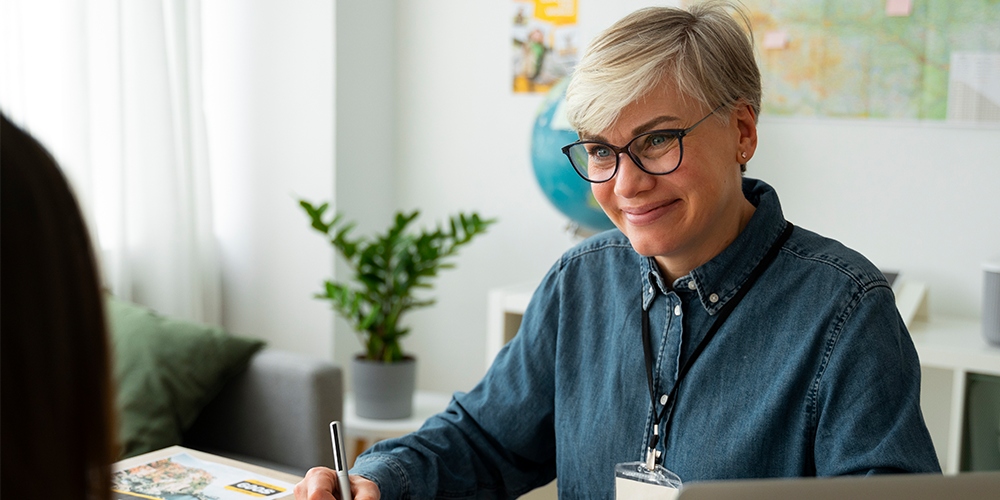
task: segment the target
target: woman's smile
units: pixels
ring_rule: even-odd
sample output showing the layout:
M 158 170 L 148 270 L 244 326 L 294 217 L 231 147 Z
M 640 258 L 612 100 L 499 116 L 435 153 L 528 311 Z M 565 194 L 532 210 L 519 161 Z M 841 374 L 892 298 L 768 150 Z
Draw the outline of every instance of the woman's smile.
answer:
M 674 211 L 681 200 L 676 199 L 666 201 L 636 206 L 620 207 L 619 209 L 624 215 L 627 222 L 633 226 L 644 226 L 654 223 L 663 216 L 670 212 Z

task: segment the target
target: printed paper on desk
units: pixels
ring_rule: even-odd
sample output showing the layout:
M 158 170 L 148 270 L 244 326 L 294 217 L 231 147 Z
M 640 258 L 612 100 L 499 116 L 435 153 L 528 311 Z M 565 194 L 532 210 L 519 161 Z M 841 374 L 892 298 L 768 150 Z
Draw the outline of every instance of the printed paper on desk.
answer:
M 185 453 L 180 453 L 169 457 L 115 472 L 112 479 L 113 498 L 151 498 L 156 499 L 180 496 L 197 499 L 234 500 L 249 500 L 255 498 L 273 499 L 289 494 L 294 486 L 289 483 L 234 467 L 197 459 Z

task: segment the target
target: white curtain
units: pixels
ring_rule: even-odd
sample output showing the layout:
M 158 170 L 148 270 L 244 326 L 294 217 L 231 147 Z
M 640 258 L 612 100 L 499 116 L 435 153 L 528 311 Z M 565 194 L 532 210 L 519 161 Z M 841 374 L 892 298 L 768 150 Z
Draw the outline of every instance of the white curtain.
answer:
M 200 3 L 196 0 L 0 0 L 0 109 L 42 141 L 55 156 L 73 184 L 95 238 L 107 287 L 117 296 L 146 305 L 163 314 L 214 324 L 221 324 L 220 273 L 212 222 L 207 145 L 201 80 Z

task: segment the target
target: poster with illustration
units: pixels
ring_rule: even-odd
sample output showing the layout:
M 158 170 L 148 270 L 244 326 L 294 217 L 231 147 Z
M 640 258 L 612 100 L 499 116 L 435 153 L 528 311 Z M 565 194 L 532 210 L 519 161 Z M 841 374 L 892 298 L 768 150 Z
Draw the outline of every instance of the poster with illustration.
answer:
M 114 472 L 112 480 L 112 499 L 117 500 L 145 499 L 150 500 L 237 500 L 290 498 L 294 485 L 274 478 L 267 477 L 227 465 L 200 460 L 186 453 L 181 453 Z
M 571 73 L 578 59 L 579 43 L 577 25 L 577 8 L 578 0 L 512 0 L 512 65 L 513 69 L 512 88 L 515 93 L 545 93 L 558 81 Z

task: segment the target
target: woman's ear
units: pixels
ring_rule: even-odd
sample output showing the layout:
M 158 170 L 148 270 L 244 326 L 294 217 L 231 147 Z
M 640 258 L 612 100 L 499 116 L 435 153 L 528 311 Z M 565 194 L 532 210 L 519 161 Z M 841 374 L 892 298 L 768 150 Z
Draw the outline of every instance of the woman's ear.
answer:
M 757 145 L 757 140 L 756 117 L 753 109 L 749 104 L 741 103 L 734 111 L 733 118 L 735 121 L 738 133 L 737 162 L 744 166 L 753 156 Z

